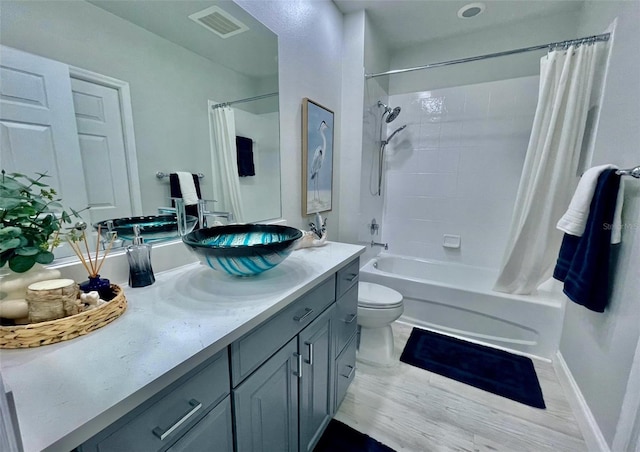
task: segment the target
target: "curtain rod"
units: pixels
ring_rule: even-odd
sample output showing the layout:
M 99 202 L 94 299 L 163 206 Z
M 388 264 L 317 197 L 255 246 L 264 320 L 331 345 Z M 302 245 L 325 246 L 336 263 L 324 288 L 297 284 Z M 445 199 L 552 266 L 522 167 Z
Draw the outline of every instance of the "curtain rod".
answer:
M 229 106 L 236 103 L 242 103 L 257 100 L 266 98 L 274 96 L 276 96 L 280 93 L 276 92 L 275 92 L 273 93 L 265 94 L 251 97 L 232 101 L 216 104 L 212 106 L 213 109 L 224 106 Z
M 610 37 L 610 33 L 596 35 L 577 39 L 551 43 L 516 49 L 478 56 L 471 57 L 436 63 L 429 64 L 421 66 L 403 69 L 393 70 L 377 73 L 369 74 L 365 74 L 365 79 L 373 78 L 381 76 L 398 74 L 408 72 L 445 66 L 505 56 L 532 51 L 546 49 L 550 51 L 559 47 L 568 47 L 572 45 L 577 45 L 590 42 L 595 42 L 608 41 Z

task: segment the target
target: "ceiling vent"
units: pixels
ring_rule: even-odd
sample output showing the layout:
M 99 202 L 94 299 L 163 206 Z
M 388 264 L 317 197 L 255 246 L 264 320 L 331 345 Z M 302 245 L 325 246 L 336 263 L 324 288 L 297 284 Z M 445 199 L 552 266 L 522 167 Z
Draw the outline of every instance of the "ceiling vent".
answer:
M 249 29 L 247 26 L 231 15 L 217 6 L 214 6 L 190 15 L 189 18 L 222 38 L 226 38 L 243 32 Z

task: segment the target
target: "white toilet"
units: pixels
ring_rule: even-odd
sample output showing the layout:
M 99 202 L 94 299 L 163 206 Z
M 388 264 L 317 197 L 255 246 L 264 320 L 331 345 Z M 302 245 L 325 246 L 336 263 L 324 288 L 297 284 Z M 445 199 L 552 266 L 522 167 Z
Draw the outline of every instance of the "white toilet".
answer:
M 396 361 L 393 357 L 394 344 L 391 323 L 400 317 L 404 311 L 403 296 L 395 290 L 381 285 L 367 282 L 359 282 L 358 293 L 358 324 L 360 328 L 360 335 L 357 355 L 357 359 L 362 362 L 373 365 L 386 367 L 394 365 Z

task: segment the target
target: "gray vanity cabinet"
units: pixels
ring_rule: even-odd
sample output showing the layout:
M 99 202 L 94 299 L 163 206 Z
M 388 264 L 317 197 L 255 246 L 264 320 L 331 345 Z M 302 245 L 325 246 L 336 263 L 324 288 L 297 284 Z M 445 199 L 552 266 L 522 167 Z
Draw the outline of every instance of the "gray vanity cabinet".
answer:
M 335 364 L 333 369 L 334 377 L 334 388 L 333 392 L 334 413 L 337 411 L 345 396 L 348 387 L 355 377 L 356 361 L 357 327 L 358 284 L 359 274 L 359 260 L 358 258 L 337 273 L 336 296 L 336 305 L 334 326 L 334 348 Z
M 238 452 L 250 451 L 257 452 L 298 451 L 298 376 L 297 342 L 295 338 L 290 341 L 233 391 L 237 448 Z
M 192 450 L 205 451 L 233 451 L 232 423 L 228 358 L 228 351 L 224 349 L 202 364 L 105 429 L 83 444 L 78 450 L 85 452 L 120 452 L 129 450 L 139 452 Z M 209 444 L 209 447 L 198 447 L 203 444 Z
M 299 418 L 300 452 L 306 452 L 312 451 L 332 417 L 333 413 L 333 363 L 334 359 L 332 334 L 335 306 L 334 304 L 298 335 L 298 349 L 302 359 L 302 374 L 300 378 L 300 407 Z
M 335 358 L 332 333 L 335 305 L 335 278 L 331 277 L 271 319 L 231 345 L 232 381 L 242 380 L 233 392 L 237 446 L 237 452 L 311 451 L 317 442 L 332 416 L 333 400 L 333 363 Z M 277 352 L 265 360 L 265 351 L 279 348 Z M 243 376 L 257 367 L 252 373 L 242 381 Z M 283 338 L 288 341 L 285 346 L 281 346 Z

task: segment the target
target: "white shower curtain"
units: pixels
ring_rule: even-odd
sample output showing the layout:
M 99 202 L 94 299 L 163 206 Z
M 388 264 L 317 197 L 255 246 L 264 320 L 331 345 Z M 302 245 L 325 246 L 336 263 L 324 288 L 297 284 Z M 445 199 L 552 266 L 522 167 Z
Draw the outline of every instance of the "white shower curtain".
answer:
M 510 232 L 500 272 L 493 290 L 518 294 L 534 294 L 539 285 L 551 277 L 563 234 L 554 227 L 567 207 L 576 184 L 578 167 L 592 91 L 596 62 L 603 44 L 591 44 L 551 52 L 541 59 L 540 88 L 535 116 L 513 214 Z
M 214 197 L 220 202 L 214 209 L 216 210 L 227 210 L 233 213 L 236 222 L 240 223 L 244 222 L 244 214 L 238 174 L 236 146 L 236 135 L 234 111 L 230 106 L 216 108 L 211 110 L 210 134 L 212 170 L 215 180 L 213 185 L 215 189 Z

